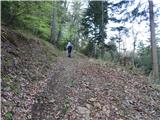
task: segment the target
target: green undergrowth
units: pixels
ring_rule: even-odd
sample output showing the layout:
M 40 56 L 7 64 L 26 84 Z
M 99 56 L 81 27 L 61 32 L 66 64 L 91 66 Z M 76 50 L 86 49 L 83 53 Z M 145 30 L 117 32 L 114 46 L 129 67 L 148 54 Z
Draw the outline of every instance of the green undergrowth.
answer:
M 11 112 L 7 112 L 5 115 L 5 119 L 8 120 L 13 120 L 13 113 Z
M 160 90 L 160 84 L 152 84 L 153 87 L 159 90 Z
M 123 71 L 125 71 L 131 74 L 135 75 L 139 74 L 143 75 L 145 73 L 143 71 L 137 68 L 132 66 L 133 65 L 124 66 L 120 65 L 117 63 L 112 62 L 110 61 L 106 61 L 99 59 L 89 59 L 89 61 L 95 63 L 96 64 L 100 64 L 101 66 L 105 66 L 105 67 L 114 69 L 118 71 L 118 72 Z
M 150 82 L 152 85 L 152 87 L 157 89 L 160 90 L 160 79 L 154 80 L 153 81 L 152 75 L 152 71 L 147 78 L 148 82 Z
M 74 56 L 78 58 L 86 58 L 88 57 L 83 54 L 75 50 L 74 49 L 73 54 Z
M 62 52 L 55 47 L 50 43 L 47 41 L 42 41 L 42 43 L 44 46 L 43 45 L 44 49 L 44 50 L 47 56 L 48 56 L 48 60 L 51 61 L 57 60 L 55 58 L 59 56 L 62 56 Z
M 13 81 L 13 80 L 12 76 L 8 75 L 3 75 L 2 78 L 3 82 L 4 81 L 6 85 L 9 89 L 11 91 L 17 95 L 19 94 L 20 87 L 18 82 L 17 84 L 17 81 Z
M 17 46 L 19 40 L 22 41 L 24 41 L 30 44 L 37 44 L 37 47 L 41 47 L 41 48 L 43 52 L 43 54 L 47 55 L 46 56 L 46 60 L 48 60 L 45 62 L 53 62 L 55 61 L 57 57 L 62 55 L 62 52 L 58 49 L 52 44 L 48 41 L 50 40 L 46 40 L 39 38 L 38 37 L 38 36 L 33 35 L 31 32 L 22 30 L 20 29 L 12 29 L 3 27 L 6 29 L 2 35 L 5 39 L 10 41 L 10 42 L 16 46 Z M 8 65 L 10 65 L 10 62 L 7 60 L 5 64 Z
M 8 75 L 4 75 L 6 76 L 2 76 L 3 80 L 9 82 L 12 80 L 12 77 Z
M 69 99 L 67 98 L 65 98 L 65 100 L 62 106 L 62 111 L 64 114 L 68 111 L 69 107 Z
M 48 62 L 52 62 L 56 60 L 55 58 L 62 55 L 62 52 L 55 47 L 54 45 L 49 42 L 49 39 L 48 41 L 43 39 L 39 38 L 31 33 L 23 30 L 17 30 L 19 29 L 13 31 L 20 33 L 26 38 L 30 41 L 31 40 L 40 41 L 42 45 L 43 46 L 41 46 L 43 50 L 47 57 Z
M 33 39 L 37 39 L 37 37 L 30 32 L 23 30 L 17 29 L 12 30 L 15 31 L 17 33 L 19 33 L 23 36 L 29 40 Z
M 127 72 L 128 74 L 135 75 L 143 75 L 147 77 L 146 78 L 147 83 L 148 81 L 152 87 L 156 89 L 160 90 L 160 79 L 158 80 L 153 80 L 152 77 L 151 72 L 150 75 L 148 76 L 145 75 L 145 72 L 142 70 L 138 68 L 131 66 L 132 65 L 127 66 L 123 66 L 110 61 L 106 61 L 99 59 L 89 59 L 89 61 L 94 63 L 97 64 L 98 64 L 105 67 L 109 68 L 114 69 L 118 72 Z

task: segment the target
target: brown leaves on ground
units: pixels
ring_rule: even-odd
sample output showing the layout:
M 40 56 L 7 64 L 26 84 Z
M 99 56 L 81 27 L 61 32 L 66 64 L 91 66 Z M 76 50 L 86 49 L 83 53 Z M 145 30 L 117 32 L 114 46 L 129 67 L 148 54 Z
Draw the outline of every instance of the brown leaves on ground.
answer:
M 28 119 L 37 120 L 108 120 L 160 120 L 160 91 L 152 87 L 146 80 L 144 76 L 136 74 L 133 75 L 124 70 L 122 71 L 118 69 L 111 68 L 104 65 L 97 64 L 88 60 L 86 57 L 81 58 L 79 55 L 73 55 L 73 58 L 68 58 L 65 56 L 57 58 L 57 63 L 47 58 L 56 53 L 46 50 L 41 42 L 29 41 L 29 45 L 27 41 L 20 41 L 18 45 L 14 38 L 14 45 L 6 39 L 12 39 L 5 37 L 2 41 L 2 111 L 2 119 L 7 119 L 24 120 Z

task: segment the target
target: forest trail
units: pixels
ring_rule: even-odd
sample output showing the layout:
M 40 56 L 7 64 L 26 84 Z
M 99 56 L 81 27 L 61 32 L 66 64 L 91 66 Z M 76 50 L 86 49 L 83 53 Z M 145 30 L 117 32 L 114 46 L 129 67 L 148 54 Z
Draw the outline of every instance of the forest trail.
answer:
M 2 28 L 2 70 L 2 91 L 1 95 L 2 111 L 2 120 L 78 120 L 160 120 L 160 91 L 148 83 L 145 76 L 138 74 L 132 74 L 125 70 L 120 68 L 112 67 L 110 65 L 100 64 L 93 59 L 89 59 L 75 52 L 73 58 L 69 58 L 64 55 L 60 55 L 61 52 L 56 49 L 50 44 L 38 39 L 30 39 L 19 33 L 17 33 L 6 28 Z
M 43 92 L 39 93 L 35 95 L 36 101 L 32 108 L 32 120 L 43 120 L 41 119 L 49 120 L 160 120 L 160 92 L 152 88 L 149 84 L 145 82 L 145 77 L 136 75 L 131 75 L 124 71 L 118 71 L 114 69 L 99 65 L 92 62 L 88 61 L 88 59 L 72 58 L 60 57 L 54 67 L 51 79 L 48 82 Z

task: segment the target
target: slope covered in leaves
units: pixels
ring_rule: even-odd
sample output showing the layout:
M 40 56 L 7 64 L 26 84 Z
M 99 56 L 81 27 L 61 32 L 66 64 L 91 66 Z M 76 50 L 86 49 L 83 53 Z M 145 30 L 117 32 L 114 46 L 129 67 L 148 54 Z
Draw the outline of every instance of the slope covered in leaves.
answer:
M 18 119 L 17 117 L 23 118 L 25 116 L 29 116 L 25 113 L 29 113 L 30 107 L 32 106 L 30 106 L 33 100 L 33 95 L 40 91 L 45 87 L 46 83 L 46 81 L 50 79 L 50 72 L 51 74 L 50 68 L 52 68 L 52 65 L 56 59 L 56 58 L 60 52 L 47 42 L 40 40 L 36 38 L 31 37 L 30 39 L 28 35 L 23 35 L 22 33 L 18 33 L 11 30 L 2 26 L 1 31 L 1 38 L 2 42 L 1 49 L 2 57 L 1 55 L 2 64 L 1 68 L 2 82 L 2 90 L 1 88 L 2 94 L 1 93 L 2 101 L 1 99 L 2 105 L 2 119 L 9 119 L 13 117 L 14 119 Z
M 141 120 L 160 120 L 160 91 L 153 88 L 150 84 L 146 82 L 146 78 L 141 75 L 132 75 L 125 71 L 121 71 L 98 64 L 88 61 L 88 59 L 80 59 L 74 58 L 70 59 L 66 58 L 60 58 L 55 67 L 55 72 L 51 79 L 48 83 L 48 87 L 41 93 L 36 95 L 35 100 L 36 102 L 33 106 L 32 111 L 32 115 L 33 119 L 43 119 L 68 120 Z
M 81 55 L 73 53 L 73 58 L 66 58 L 65 56 L 57 57 L 59 53 L 57 50 L 50 46 L 38 40 L 29 40 L 21 34 L 15 33 L 2 28 L 2 119 L 9 118 L 24 120 L 28 119 L 37 120 L 45 119 L 46 120 L 160 120 L 160 91 L 152 87 L 152 85 L 148 83 L 145 76 L 138 74 L 129 74 L 129 72 L 96 63 Z M 55 57 L 57 61 L 53 61 Z

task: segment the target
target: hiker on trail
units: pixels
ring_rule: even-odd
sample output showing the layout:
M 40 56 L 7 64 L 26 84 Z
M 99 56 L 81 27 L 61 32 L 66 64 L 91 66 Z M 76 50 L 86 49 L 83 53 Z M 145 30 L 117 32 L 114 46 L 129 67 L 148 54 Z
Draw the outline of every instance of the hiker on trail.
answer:
M 68 42 L 66 49 L 68 50 L 68 57 L 71 57 L 71 54 L 73 46 L 71 43 L 72 42 Z

